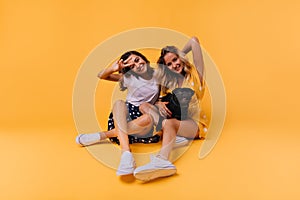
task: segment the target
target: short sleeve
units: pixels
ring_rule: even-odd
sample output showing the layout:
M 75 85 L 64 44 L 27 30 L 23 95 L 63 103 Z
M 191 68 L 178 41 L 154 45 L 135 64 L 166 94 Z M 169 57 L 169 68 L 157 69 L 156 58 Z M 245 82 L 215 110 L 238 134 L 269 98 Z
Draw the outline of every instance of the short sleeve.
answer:
M 123 85 L 124 87 L 128 87 L 129 82 L 129 78 L 124 75 L 123 76 Z

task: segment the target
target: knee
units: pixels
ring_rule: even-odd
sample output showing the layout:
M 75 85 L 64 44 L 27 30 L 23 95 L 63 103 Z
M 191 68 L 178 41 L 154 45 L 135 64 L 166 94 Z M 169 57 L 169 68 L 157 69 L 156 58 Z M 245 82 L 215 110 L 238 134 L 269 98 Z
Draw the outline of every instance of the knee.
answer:
M 148 126 L 153 125 L 153 121 L 151 116 L 148 114 L 143 114 L 141 118 L 142 118 L 141 123 L 142 126 Z
M 126 105 L 124 101 L 122 100 L 116 100 L 114 103 L 113 108 L 117 108 L 121 106 L 125 106 Z
M 176 129 L 178 121 L 178 120 L 173 118 L 171 119 L 164 119 L 162 122 L 162 129 L 164 130 L 168 129 L 168 130 L 172 129 Z
M 151 108 L 151 104 L 146 102 L 144 103 L 143 103 L 139 106 L 139 110 L 144 114 L 144 113 L 148 113 L 150 108 Z
M 198 43 L 200 43 L 198 38 L 195 36 L 194 37 L 193 35 L 192 40 Z

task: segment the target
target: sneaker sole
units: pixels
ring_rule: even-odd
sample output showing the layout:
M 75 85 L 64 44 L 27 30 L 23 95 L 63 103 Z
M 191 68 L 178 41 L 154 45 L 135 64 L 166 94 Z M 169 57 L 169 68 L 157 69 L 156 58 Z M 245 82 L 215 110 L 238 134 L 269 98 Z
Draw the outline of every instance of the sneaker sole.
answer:
M 122 176 L 131 175 L 133 174 L 133 171 L 129 172 L 118 172 L 120 171 L 116 172 L 117 177 L 118 176 Z
M 190 142 L 191 141 L 186 140 L 188 141 L 183 141 L 179 143 L 175 143 L 173 146 L 173 148 L 177 148 L 185 146 L 188 146 Z
M 130 175 L 134 173 L 135 165 L 133 168 L 129 170 L 125 170 L 121 171 L 122 170 L 117 170 L 116 174 L 117 176 L 121 176 Z
M 102 142 L 106 140 L 107 139 L 99 140 L 98 142 L 94 142 L 89 144 L 83 144 L 80 139 L 81 139 L 81 137 L 85 134 L 79 134 L 76 138 L 76 143 L 81 147 L 88 147 L 88 146 L 97 144 Z
M 149 181 L 153 180 L 157 178 L 163 177 L 167 177 L 175 174 L 177 170 L 175 169 L 177 168 L 172 168 L 174 169 L 167 169 L 145 170 L 136 173 L 133 175 L 137 178 L 136 179 L 143 181 Z

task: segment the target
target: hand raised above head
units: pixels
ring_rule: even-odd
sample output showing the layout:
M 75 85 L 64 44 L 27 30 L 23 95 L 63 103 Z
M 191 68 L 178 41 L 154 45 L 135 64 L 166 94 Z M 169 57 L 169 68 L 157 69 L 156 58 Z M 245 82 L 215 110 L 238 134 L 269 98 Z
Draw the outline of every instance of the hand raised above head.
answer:
M 112 70 L 115 72 L 120 71 L 120 66 L 119 62 L 121 61 L 117 61 L 113 63 L 111 67 L 111 71 Z

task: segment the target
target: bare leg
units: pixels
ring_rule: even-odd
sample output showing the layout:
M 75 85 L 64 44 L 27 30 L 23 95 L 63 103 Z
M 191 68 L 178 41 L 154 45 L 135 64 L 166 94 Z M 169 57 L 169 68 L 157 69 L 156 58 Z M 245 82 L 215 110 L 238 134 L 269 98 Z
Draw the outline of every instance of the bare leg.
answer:
M 198 130 L 198 125 L 192 120 L 188 120 L 180 121 L 176 119 L 165 119 L 163 122 L 163 134 L 162 147 L 159 153 L 159 156 L 165 159 L 169 159 L 170 154 L 172 150 L 176 135 L 178 135 L 189 138 L 194 138 L 198 136 L 199 135 Z
M 153 123 L 156 127 L 156 131 L 159 131 L 157 132 L 154 134 L 156 135 L 160 135 L 158 136 L 162 137 L 162 133 L 161 130 L 158 130 L 158 127 L 157 126 L 159 122 L 160 116 L 158 110 L 159 109 L 155 106 L 149 103 L 144 103 L 140 105 L 140 111 L 144 114 L 146 113 L 150 115 L 153 120 Z
M 129 125 L 127 122 L 127 118 L 128 114 L 127 107 L 125 102 L 121 100 L 117 101 L 116 101 L 113 107 L 113 112 L 115 127 L 115 132 L 117 133 L 119 141 L 120 141 L 120 145 L 122 152 L 122 153 L 119 166 L 117 170 L 117 175 L 125 175 L 132 174 L 134 171 L 135 167 L 135 163 L 134 158 L 130 150 L 128 135 L 128 129 Z M 146 132 L 150 130 L 146 127 L 151 127 L 153 123 L 152 124 L 152 119 L 149 114 L 148 116 L 147 113 L 140 124 L 131 123 L 130 126 L 132 131 L 143 128 L 141 129 L 142 133 Z
M 144 103 L 142 104 L 141 104 L 139 108 L 142 113 L 145 114 L 149 114 L 152 118 L 155 125 L 157 125 L 157 124 L 159 120 L 159 116 L 158 109 L 153 105 L 149 103 Z
M 95 144 L 107 138 L 120 136 L 119 137 L 125 139 L 125 141 L 123 142 L 127 143 L 127 142 L 124 136 L 124 134 L 129 135 L 135 134 L 141 136 L 146 135 L 152 129 L 153 125 L 153 120 L 150 114 L 144 114 L 136 119 L 129 122 L 127 122 L 127 115 L 128 111 L 125 102 L 120 100 L 115 103 L 113 110 L 113 112 L 115 123 L 116 128 L 112 129 L 112 130 L 100 132 L 85 134 L 80 134 L 80 135 L 76 137 L 76 142 L 81 145 L 84 146 L 88 145 Z
M 143 114 L 143 115 L 134 120 L 131 121 L 127 123 L 127 134 L 130 135 L 136 134 L 140 135 L 144 135 L 148 133 L 151 129 L 153 125 L 153 121 L 151 116 L 148 114 Z M 118 136 L 118 135 L 115 128 L 114 129 L 107 131 L 101 132 L 104 133 L 106 137 L 114 137 Z
M 150 162 L 147 164 L 139 167 L 134 170 L 134 176 L 138 179 L 143 181 L 147 181 L 155 179 L 161 177 L 165 177 L 170 176 L 176 173 L 176 167 L 169 161 L 169 157 L 171 152 L 173 148 L 173 144 L 175 140 L 177 133 L 185 133 L 183 132 L 189 133 L 189 137 L 195 137 L 198 128 L 196 123 L 192 120 L 180 121 L 176 119 L 164 119 L 163 134 L 162 147 L 160 151 L 156 156 L 150 157 Z
M 128 136 L 127 132 L 127 118 L 126 120 L 128 113 L 127 108 L 125 102 L 121 100 L 119 100 L 115 102 L 113 108 L 113 113 L 115 125 L 115 129 L 118 136 L 120 142 L 120 146 L 123 152 L 124 151 L 130 151 Z

